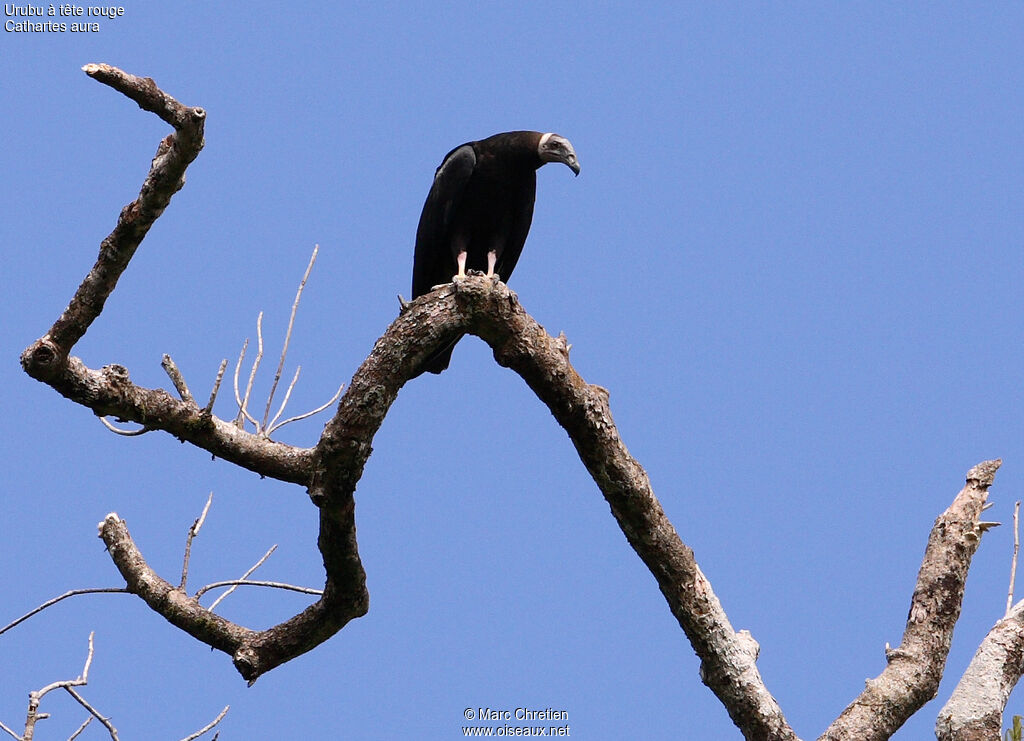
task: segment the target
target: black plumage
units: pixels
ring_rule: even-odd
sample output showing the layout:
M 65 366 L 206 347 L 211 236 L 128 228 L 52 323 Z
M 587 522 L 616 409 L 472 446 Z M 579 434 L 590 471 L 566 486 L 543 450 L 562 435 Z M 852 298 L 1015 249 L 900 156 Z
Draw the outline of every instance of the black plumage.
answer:
M 556 134 L 514 130 L 464 144 L 448 153 L 437 170 L 421 214 L 416 237 L 412 290 L 413 298 L 426 294 L 436 286 L 457 280 L 471 270 L 508 280 L 520 257 L 532 220 L 536 189 L 536 170 L 548 162 L 561 162 L 578 174 L 579 166 L 571 142 Z M 424 372 L 440 373 L 448 367 L 457 338 L 425 361 L 417 374 Z

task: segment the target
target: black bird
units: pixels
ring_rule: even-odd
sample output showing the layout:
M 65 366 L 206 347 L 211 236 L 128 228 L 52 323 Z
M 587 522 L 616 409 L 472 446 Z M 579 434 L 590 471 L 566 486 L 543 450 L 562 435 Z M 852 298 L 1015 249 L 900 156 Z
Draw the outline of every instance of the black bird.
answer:
M 437 170 L 421 214 L 416 237 L 412 291 L 413 298 L 426 294 L 434 287 L 463 278 L 470 269 L 507 281 L 519 260 L 531 224 L 536 192 L 536 170 L 548 162 L 563 162 L 578 176 L 580 170 L 575 151 L 568 140 L 558 134 L 529 131 L 513 131 L 466 143 L 448 153 Z M 457 338 L 425 361 L 416 375 L 426 372 L 440 373 L 448 367 Z

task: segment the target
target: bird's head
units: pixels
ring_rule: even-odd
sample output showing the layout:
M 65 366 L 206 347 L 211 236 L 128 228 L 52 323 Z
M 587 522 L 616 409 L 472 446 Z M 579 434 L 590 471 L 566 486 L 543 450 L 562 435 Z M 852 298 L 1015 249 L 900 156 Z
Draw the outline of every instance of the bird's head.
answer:
M 542 162 L 557 162 L 565 164 L 578 176 L 580 169 L 576 154 L 571 143 L 565 138 L 555 133 L 546 133 L 541 136 L 538 146 L 538 154 Z

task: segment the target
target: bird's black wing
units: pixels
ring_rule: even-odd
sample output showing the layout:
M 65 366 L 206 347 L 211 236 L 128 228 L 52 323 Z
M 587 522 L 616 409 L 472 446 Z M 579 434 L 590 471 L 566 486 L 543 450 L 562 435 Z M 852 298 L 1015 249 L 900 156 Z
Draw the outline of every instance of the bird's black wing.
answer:
M 458 216 L 462 195 L 476 165 L 476 156 L 472 144 L 464 144 L 451 151 L 444 159 L 438 168 L 422 211 L 417 231 L 414 259 L 412 294 L 414 298 L 429 292 L 433 286 L 450 282 L 456 271 L 454 257 L 451 252 L 451 235 L 453 222 Z
M 523 173 L 520 183 L 509 194 L 510 221 L 504 246 L 496 267 L 502 281 L 507 282 L 518 261 L 523 249 L 531 226 L 535 202 L 536 186 L 536 175 L 534 170 Z

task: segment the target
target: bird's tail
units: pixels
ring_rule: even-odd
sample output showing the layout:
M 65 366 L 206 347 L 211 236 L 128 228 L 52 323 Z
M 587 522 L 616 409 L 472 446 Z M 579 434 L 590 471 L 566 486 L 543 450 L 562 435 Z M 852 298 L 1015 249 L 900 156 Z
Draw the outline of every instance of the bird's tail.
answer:
M 412 378 L 415 378 L 425 372 L 429 372 L 435 374 L 439 374 L 449 367 L 452 354 L 456 343 L 461 339 L 463 335 L 458 335 L 448 344 L 440 348 L 433 354 L 426 359 Z

